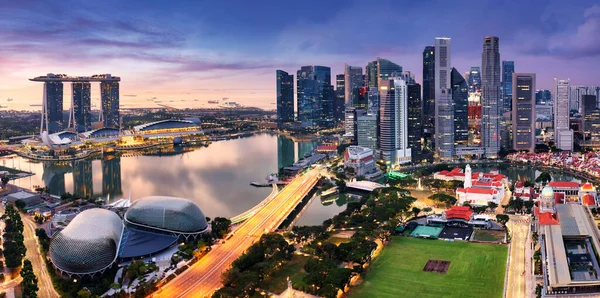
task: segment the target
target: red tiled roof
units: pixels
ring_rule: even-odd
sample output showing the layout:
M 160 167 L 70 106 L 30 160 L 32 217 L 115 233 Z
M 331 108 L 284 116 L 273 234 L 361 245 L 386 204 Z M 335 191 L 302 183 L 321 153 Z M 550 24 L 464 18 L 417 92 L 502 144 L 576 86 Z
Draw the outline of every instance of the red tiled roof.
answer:
M 445 170 L 442 171 L 437 174 L 442 175 L 446 175 L 451 172 L 448 172 L 450 171 Z
M 454 206 L 449 209 L 445 211 L 446 217 L 448 219 L 462 219 L 467 221 L 470 220 L 471 216 L 473 212 L 470 207 L 466 206 Z
M 469 193 L 474 194 L 485 194 L 492 195 L 497 193 L 497 190 L 490 188 L 481 188 L 472 187 L 468 188 L 459 188 L 458 187 L 457 192 Z
M 585 194 L 587 195 L 584 195 L 582 199 L 583 199 L 583 205 L 588 206 L 595 206 L 596 204 L 595 200 L 593 196 L 589 194 Z
M 321 145 L 317 146 L 317 151 L 337 151 L 337 146 L 331 145 Z
M 562 204 L 564 203 L 565 195 L 564 193 L 556 192 L 554 193 L 555 203 L 558 204 Z
M 585 183 L 581 186 L 581 190 L 586 191 L 593 191 L 594 189 L 593 185 L 589 183 Z
M 579 183 L 575 182 L 561 181 L 553 181 L 548 184 L 548 185 L 554 188 L 556 187 L 559 188 L 579 188 Z
M 559 222 L 558 218 L 554 214 L 546 212 L 539 214 L 538 219 L 540 225 L 557 225 L 560 223 Z
M 515 186 L 515 188 L 519 188 L 524 187 L 524 183 L 522 181 L 518 181 Z

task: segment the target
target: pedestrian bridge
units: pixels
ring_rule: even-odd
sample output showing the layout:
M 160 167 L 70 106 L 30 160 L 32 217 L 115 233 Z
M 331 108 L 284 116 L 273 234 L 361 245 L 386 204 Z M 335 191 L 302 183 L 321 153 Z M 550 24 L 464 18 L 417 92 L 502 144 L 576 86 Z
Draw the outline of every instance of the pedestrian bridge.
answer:
M 367 191 L 372 191 L 379 188 L 383 188 L 387 186 L 375 182 L 367 181 L 353 181 L 355 182 L 350 182 L 346 184 L 347 188 L 360 190 Z

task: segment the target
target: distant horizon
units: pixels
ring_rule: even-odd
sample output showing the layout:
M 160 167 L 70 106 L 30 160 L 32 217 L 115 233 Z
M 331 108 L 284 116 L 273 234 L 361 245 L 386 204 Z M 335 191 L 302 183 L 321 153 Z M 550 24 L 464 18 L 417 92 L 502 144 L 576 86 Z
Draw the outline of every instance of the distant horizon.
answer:
M 30 104 L 41 104 L 42 84 L 27 80 L 48 73 L 65 73 L 71 75 L 88 75 L 106 72 L 121 77 L 120 91 L 122 106 L 147 106 L 148 100 L 154 97 L 161 101 L 218 100 L 226 97 L 243 105 L 270 109 L 275 101 L 275 70 L 280 69 L 296 76 L 296 71 L 303 65 L 321 65 L 331 67 L 332 81 L 343 72 L 344 64 L 365 68 L 368 62 L 380 57 L 393 61 L 414 74 L 418 82 L 422 82 L 422 52 L 425 46 L 434 44 L 434 37 L 445 36 L 452 38 L 451 62 L 462 75 L 473 66 L 481 66 L 482 41 L 485 36 L 498 36 L 500 40 L 500 59 L 515 61 L 515 72 L 537 73 L 537 88 L 553 90 L 554 78 L 570 78 L 573 85 L 600 86 L 600 4 L 590 0 L 567 2 L 562 1 L 504 2 L 468 1 L 459 5 L 448 5 L 443 2 L 382 1 L 366 4 L 359 1 L 311 1 L 299 3 L 249 3 L 242 1 L 225 1 L 217 3 L 141 1 L 111 3 L 68 0 L 54 3 L 39 2 L 35 5 L 19 2 L 4 3 L 0 16 L 0 37 L 6 42 L 0 50 L 0 105 L 29 109 Z M 69 106 L 70 88 L 65 87 L 65 109 Z M 98 102 L 97 88 L 92 87 L 92 101 Z

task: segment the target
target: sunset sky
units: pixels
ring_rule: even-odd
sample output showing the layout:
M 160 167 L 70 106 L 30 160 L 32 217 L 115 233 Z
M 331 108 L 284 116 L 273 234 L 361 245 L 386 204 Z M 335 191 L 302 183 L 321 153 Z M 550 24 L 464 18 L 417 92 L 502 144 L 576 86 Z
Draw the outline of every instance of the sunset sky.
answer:
M 121 102 L 123 107 L 153 106 L 152 97 L 185 106 L 225 97 L 242 104 L 273 109 L 275 100 L 275 69 L 282 69 L 294 74 L 301 65 L 330 65 L 333 74 L 342 73 L 344 63 L 363 67 L 378 56 L 398 63 L 421 79 L 422 47 L 433 44 L 435 36 L 452 37 L 452 63 L 461 73 L 481 64 L 481 45 L 484 35 L 494 35 L 500 38 L 501 60 L 514 60 L 516 72 L 536 72 L 538 89 L 551 89 L 555 78 L 570 78 L 575 85 L 600 85 L 600 3 L 591 0 L 561 1 L 325 1 L 321 0 L 285 1 L 131 1 L 18 1 L 0 0 L 0 105 L 10 105 L 14 108 L 39 109 L 28 105 L 41 103 L 42 84 L 28 81 L 32 77 L 52 72 L 73 75 L 86 75 L 105 73 L 121 76 Z M 70 99 L 70 87 L 65 86 L 65 103 Z M 99 98 L 98 87 L 94 85 L 92 97 Z

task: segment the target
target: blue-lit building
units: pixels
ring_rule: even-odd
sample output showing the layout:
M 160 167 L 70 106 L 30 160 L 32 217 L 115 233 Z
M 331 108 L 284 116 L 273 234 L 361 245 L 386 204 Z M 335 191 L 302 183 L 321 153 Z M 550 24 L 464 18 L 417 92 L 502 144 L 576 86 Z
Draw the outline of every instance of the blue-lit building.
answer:
M 510 112 L 512 109 L 512 76 L 515 71 L 514 65 L 514 61 L 502 61 L 502 77 L 503 99 L 503 112 Z
M 119 96 L 119 81 L 105 81 L 101 82 L 100 86 L 101 90 L 101 102 L 102 110 L 101 114 L 102 122 L 103 127 L 120 128 Z
M 70 117 L 70 121 L 74 121 L 72 124 L 76 132 L 84 132 L 90 130 L 91 128 L 92 117 L 91 112 L 91 86 L 90 82 L 72 82 L 72 113 Z
M 331 72 L 329 67 L 321 66 L 303 66 L 297 73 L 297 94 L 298 120 L 302 122 L 302 127 L 314 127 L 328 125 L 334 122 L 334 96 L 333 87 L 331 84 Z
M 435 125 L 435 79 L 435 46 L 426 46 L 423 52 L 423 90 L 422 94 L 423 106 L 423 114 L 424 116 L 423 121 L 425 130 L 430 134 L 433 133 Z
M 481 71 L 480 67 L 470 67 L 470 70 L 468 74 L 467 80 L 467 84 L 469 89 L 468 92 L 471 93 L 475 92 L 480 91 L 481 85 Z
M 294 121 L 294 87 L 293 76 L 282 70 L 276 70 L 277 87 L 276 85 L 277 97 L 276 101 L 277 109 L 277 120 L 279 126 L 285 123 L 290 123 Z
M 468 87 L 467 83 L 460 73 L 453 67 L 451 73 L 452 94 L 452 98 L 454 109 L 454 141 L 456 145 L 467 145 L 468 141 Z
M 44 100 L 43 107 L 44 111 L 45 119 L 43 119 L 42 127 L 50 134 L 59 132 L 63 130 L 63 83 L 59 81 L 48 81 L 44 83 Z

